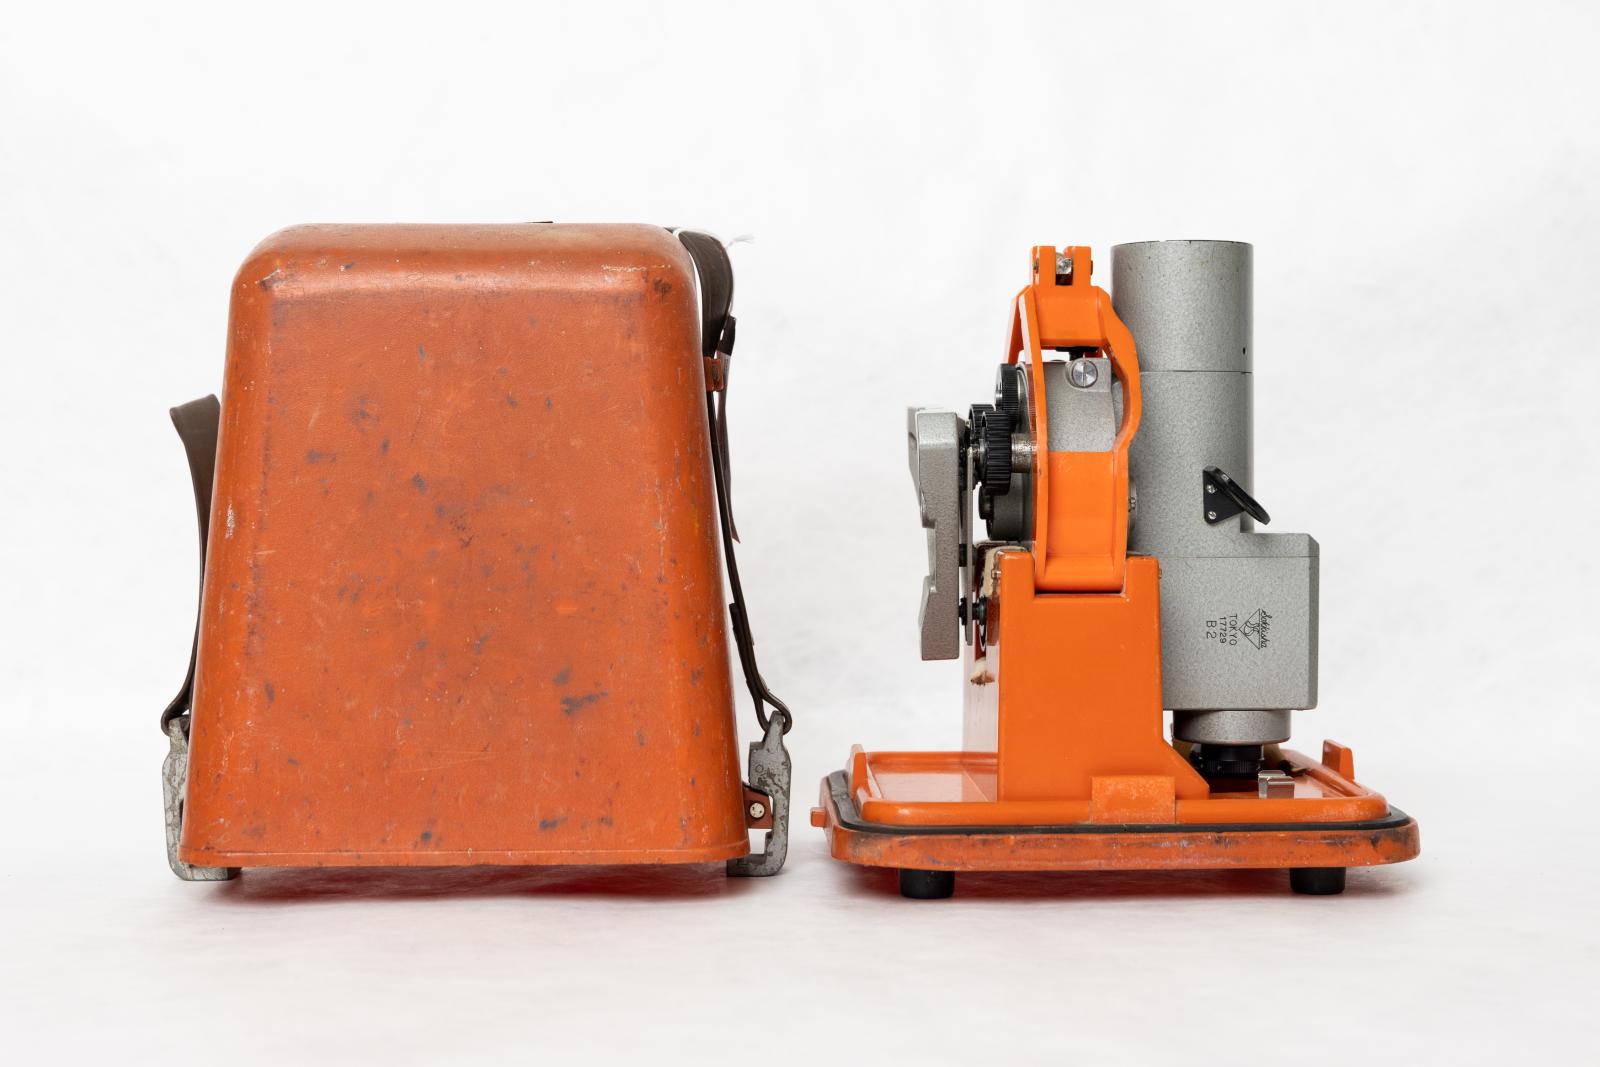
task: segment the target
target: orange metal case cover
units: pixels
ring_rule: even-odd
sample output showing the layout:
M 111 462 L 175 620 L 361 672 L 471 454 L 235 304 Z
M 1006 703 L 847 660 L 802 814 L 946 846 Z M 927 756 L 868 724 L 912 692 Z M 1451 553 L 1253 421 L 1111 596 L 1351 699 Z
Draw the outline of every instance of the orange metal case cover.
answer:
M 505 226 L 308 226 L 277 233 L 250 255 L 234 284 L 209 552 L 205 573 L 181 859 L 210 866 L 719 861 L 748 853 L 733 712 L 693 262 L 674 236 L 657 227 L 530 224 Z

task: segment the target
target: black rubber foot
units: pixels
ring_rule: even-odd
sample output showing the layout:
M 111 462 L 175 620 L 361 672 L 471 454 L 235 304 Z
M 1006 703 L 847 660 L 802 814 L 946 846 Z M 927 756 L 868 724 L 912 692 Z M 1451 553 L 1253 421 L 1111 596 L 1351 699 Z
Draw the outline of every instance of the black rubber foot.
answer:
M 1346 885 L 1346 867 L 1316 867 L 1312 868 L 1294 868 L 1290 870 L 1290 887 L 1296 894 L 1317 895 L 1335 895 L 1343 892 Z
M 951 871 L 937 871 L 913 869 L 901 869 L 899 873 L 899 883 L 902 896 L 911 899 L 944 899 L 952 896 L 955 885 L 955 873 Z

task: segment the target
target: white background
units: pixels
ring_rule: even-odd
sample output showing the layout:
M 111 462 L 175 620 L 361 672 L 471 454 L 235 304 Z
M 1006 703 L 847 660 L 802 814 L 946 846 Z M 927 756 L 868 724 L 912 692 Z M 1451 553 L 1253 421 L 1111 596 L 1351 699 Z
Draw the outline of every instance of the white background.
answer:
M 1590 1054 L 1600 946 L 1593 777 L 1597 272 L 1596 15 L 1580 4 L 1118 5 L 568 5 L 40 5 L 7 12 L 0 30 L 0 512 L 4 847 L 0 902 L 0 1056 L 14 1063 L 222 1058 L 232 1062 L 655 1062 L 1235 1062 L 1244 1057 L 1451 1063 Z M 512 221 L 652 221 L 757 237 L 735 248 L 740 339 L 731 417 L 743 559 L 766 676 L 796 709 L 797 832 L 788 870 L 772 883 L 729 882 L 716 872 L 271 873 L 220 886 L 179 883 L 163 863 L 157 717 L 185 667 L 195 594 L 191 490 L 166 407 L 219 387 L 229 278 L 254 243 L 280 226 L 305 221 Z M 884 749 L 958 744 L 959 666 L 918 661 L 913 615 L 923 550 L 905 463 L 902 409 L 913 402 L 962 407 L 985 396 L 1030 245 L 1121 242 L 1163 236 L 1243 239 L 1256 245 L 1256 483 L 1279 528 L 1309 530 L 1322 542 L 1322 706 L 1296 719 L 1302 749 L 1330 735 L 1354 747 L 1361 777 L 1420 818 L 1425 854 L 1415 864 L 1354 874 L 1343 898 L 1293 898 L 1278 875 L 969 877 L 945 904 L 902 903 L 890 879 L 833 864 L 804 817 L 818 781 L 858 741 Z

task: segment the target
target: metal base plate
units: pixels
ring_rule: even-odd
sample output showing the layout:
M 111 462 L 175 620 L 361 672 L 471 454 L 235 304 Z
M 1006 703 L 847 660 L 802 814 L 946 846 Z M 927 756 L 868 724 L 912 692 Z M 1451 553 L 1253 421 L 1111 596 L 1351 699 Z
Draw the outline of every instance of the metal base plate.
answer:
M 812 822 L 827 833 L 833 858 L 858 865 L 923 870 L 986 871 L 1120 870 L 1339 867 L 1383 865 L 1413 858 L 1421 851 L 1417 822 L 1393 807 L 1380 819 L 1343 823 L 1245 824 L 1078 824 L 1025 826 L 943 825 L 895 825 L 868 822 L 861 817 L 851 795 L 848 776 L 842 769 L 822 780 L 819 806 L 812 811 Z

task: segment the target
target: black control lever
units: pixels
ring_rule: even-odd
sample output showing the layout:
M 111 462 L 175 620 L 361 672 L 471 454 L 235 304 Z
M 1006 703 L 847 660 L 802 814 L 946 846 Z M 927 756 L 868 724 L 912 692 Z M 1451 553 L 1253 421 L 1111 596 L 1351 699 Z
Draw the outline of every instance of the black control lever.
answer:
M 1262 525 L 1270 524 L 1270 517 L 1265 509 L 1241 486 L 1218 467 L 1206 467 L 1202 473 L 1202 511 L 1208 525 L 1215 525 L 1243 512 Z

